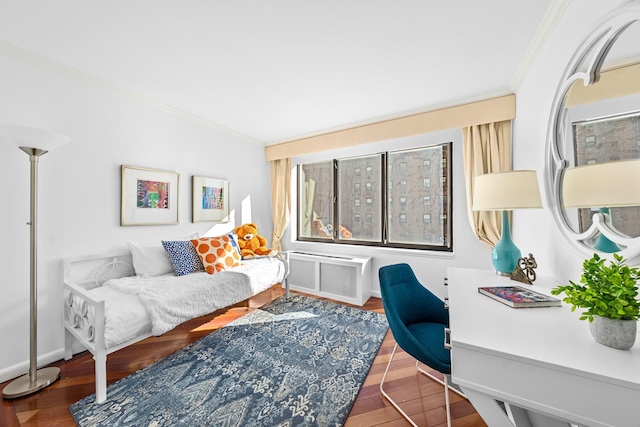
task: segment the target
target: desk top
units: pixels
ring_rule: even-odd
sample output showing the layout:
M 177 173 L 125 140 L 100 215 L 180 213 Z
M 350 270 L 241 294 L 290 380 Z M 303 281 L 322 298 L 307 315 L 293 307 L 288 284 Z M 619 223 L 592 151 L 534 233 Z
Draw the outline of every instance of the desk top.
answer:
M 581 309 L 571 312 L 571 307 L 563 302 L 561 307 L 512 308 L 479 293 L 476 289 L 481 286 L 497 286 L 520 285 L 520 283 L 497 275 L 491 271 L 449 267 L 448 271 L 451 341 L 454 353 L 456 348 L 466 348 L 543 367 L 594 379 L 640 391 L 640 336 L 631 350 L 617 350 L 598 344 L 590 334 L 588 321 L 579 321 Z M 531 285 L 521 285 L 550 296 L 550 290 L 560 284 L 549 277 L 540 277 Z

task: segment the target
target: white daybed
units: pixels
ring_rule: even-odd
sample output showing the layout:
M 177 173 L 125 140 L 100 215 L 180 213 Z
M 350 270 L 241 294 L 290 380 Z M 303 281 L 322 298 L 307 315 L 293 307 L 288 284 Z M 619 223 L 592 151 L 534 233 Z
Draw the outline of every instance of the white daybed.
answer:
M 115 252 L 108 254 L 65 259 L 63 267 L 64 277 L 64 294 L 65 360 L 72 358 L 74 338 L 93 354 L 95 361 L 96 391 L 96 403 L 106 400 L 106 363 L 107 355 L 153 335 L 161 335 L 187 320 L 236 304 L 279 283 L 284 284 L 287 298 L 290 291 L 286 282 L 287 260 L 277 257 L 265 257 L 242 261 L 242 265 L 212 274 L 198 272 L 178 277 L 172 273 L 153 277 L 135 277 L 130 252 Z

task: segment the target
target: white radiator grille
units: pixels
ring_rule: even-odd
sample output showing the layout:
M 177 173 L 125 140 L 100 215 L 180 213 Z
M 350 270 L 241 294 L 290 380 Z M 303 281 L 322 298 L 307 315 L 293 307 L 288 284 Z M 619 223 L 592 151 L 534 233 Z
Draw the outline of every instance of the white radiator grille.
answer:
M 295 259 L 290 259 L 290 270 L 288 280 L 291 286 L 315 290 L 315 261 L 310 261 Z
M 336 265 L 324 263 L 320 263 L 320 291 L 352 298 L 357 297 L 357 272 L 356 268 L 352 266 Z

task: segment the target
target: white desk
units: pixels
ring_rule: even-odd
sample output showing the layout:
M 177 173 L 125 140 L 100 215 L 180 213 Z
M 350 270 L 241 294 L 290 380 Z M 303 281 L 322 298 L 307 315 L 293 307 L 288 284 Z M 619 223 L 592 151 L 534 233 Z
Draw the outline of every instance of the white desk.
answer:
M 476 409 L 490 427 L 514 426 L 495 400 L 505 401 L 517 426 L 566 426 L 572 423 L 582 426 L 605 426 L 628 427 L 640 426 L 640 338 L 631 350 L 616 350 L 599 344 L 591 337 L 587 321 L 578 321 L 580 310 L 571 313 L 570 306 L 515 309 L 477 293 L 478 286 L 505 286 L 519 283 L 489 271 L 449 268 L 448 272 L 453 381 L 461 386 Z M 536 291 L 549 294 L 549 290 L 559 284 L 548 278 L 539 277 L 532 287 Z

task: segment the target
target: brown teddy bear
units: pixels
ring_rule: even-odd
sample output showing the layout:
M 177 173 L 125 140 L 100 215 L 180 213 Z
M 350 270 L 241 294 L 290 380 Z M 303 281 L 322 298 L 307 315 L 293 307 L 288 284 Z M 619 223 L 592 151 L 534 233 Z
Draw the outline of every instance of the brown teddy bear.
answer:
M 258 234 L 257 225 L 253 223 L 247 223 L 235 228 L 234 232 L 238 237 L 238 244 L 240 248 L 242 259 L 248 259 L 253 258 L 256 256 L 274 256 L 277 252 L 275 249 L 267 248 L 267 239 L 264 237 Z

